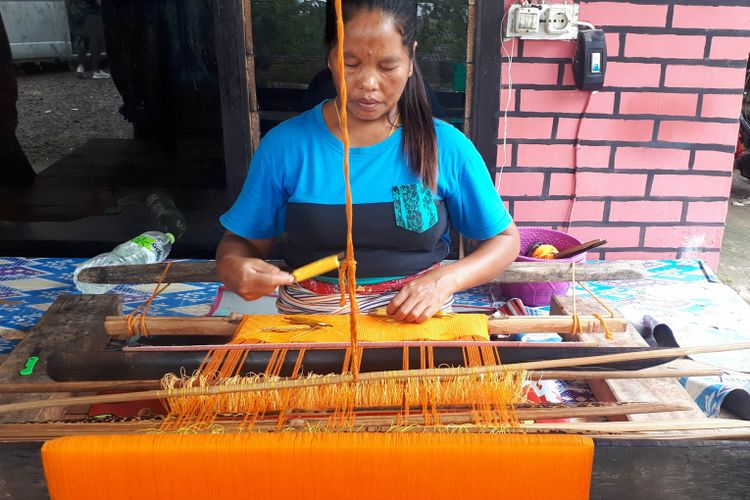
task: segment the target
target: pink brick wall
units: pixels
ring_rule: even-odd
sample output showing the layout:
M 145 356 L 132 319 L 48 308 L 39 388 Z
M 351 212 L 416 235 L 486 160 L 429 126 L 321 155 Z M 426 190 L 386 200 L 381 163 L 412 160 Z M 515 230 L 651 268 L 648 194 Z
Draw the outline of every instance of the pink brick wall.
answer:
M 592 94 L 576 90 L 570 65 L 576 44 L 562 41 L 504 41 L 497 177 L 499 191 L 520 226 L 540 225 L 565 230 L 582 239 L 606 238 L 610 243 L 591 255 L 596 258 L 702 258 L 717 268 L 728 200 L 746 65 L 750 49 L 750 1 L 724 0 L 581 0 L 581 19 L 603 28 L 607 36 L 609 64 L 603 91 Z M 507 137 L 503 146 L 503 135 L 507 125 Z

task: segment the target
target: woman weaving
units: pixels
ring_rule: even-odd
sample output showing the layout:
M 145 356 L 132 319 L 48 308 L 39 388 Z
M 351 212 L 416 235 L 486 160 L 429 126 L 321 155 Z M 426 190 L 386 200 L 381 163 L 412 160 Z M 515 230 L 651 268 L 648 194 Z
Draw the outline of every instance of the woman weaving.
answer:
M 494 188 L 483 161 L 471 142 L 451 125 L 433 119 L 425 87 L 415 57 L 418 2 L 397 0 L 351 0 L 342 2 L 345 28 L 344 64 L 348 98 L 346 104 L 350 145 L 350 178 L 353 202 L 353 234 L 357 265 L 357 297 L 361 311 L 387 306 L 387 313 L 402 321 L 423 322 L 441 310 L 449 310 L 454 292 L 484 283 L 499 275 L 517 256 L 518 232 Z M 249 301 L 281 288 L 277 308 L 284 314 L 301 313 L 348 312 L 338 304 L 340 295 L 336 273 L 297 283 L 289 274 L 264 261 L 281 233 L 288 233 L 285 261 L 294 268 L 345 249 L 345 182 L 341 167 L 343 153 L 340 100 L 339 96 L 277 126 L 266 135 L 255 154 L 244 187 L 233 207 L 220 218 L 227 231 L 217 250 L 217 273 L 228 288 Z M 448 231 L 450 223 L 466 237 L 480 242 L 473 253 L 452 265 L 439 266 L 449 251 Z M 340 97 L 340 73 L 336 59 L 337 31 L 333 2 L 328 2 L 325 35 L 329 64 Z

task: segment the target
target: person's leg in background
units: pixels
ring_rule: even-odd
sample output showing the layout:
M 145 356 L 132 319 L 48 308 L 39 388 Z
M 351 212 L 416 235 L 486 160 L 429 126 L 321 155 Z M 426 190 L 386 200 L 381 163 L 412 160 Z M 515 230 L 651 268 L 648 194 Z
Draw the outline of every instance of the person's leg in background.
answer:
M 98 13 L 87 16 L 85 23 L 85 32 L 90 42 L 90 48 L 92 55 L 92 79 L 106 79 L 110 78 L 110 74 L 102 70 L 101 62 L 101 55 L 105 48 L 104 27 L 101 15 Z
M 76 73 L 79 78 L 85 78 L 85 68 L 87 56 L 88 48 L 90 44 L 88 42 L 88 38 L 82 35 L 78 35 L 75 39 L 73 43 L 73 49 L 77 55 L 77 64 Z
M 18 121 L 16 103 L 18 96 L 18 88 L 9 41 L 1 13 L 0 15 L 0 187 L 9 186 L 28 186 L 32 184 L 36 175 L 17 140 L 15 132 Z

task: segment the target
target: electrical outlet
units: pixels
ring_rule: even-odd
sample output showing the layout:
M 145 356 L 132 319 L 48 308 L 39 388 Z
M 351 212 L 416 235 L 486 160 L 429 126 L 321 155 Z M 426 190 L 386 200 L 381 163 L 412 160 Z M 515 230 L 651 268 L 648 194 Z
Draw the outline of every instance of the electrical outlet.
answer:
M 546 32 L 552 34 L 563 34 L 568 30 L 571 24 L 569 13 L 569 9 L 566 7 L 550 7 L 546 13 Z
M 561 3 L 553 4 L 525 2 L 511 5 L 508 11 L 505 38 L 517 37 L 524 39 L 546 39 L 565 40 L 576 39 L 578 35 L 579 5 L 575 4 Z

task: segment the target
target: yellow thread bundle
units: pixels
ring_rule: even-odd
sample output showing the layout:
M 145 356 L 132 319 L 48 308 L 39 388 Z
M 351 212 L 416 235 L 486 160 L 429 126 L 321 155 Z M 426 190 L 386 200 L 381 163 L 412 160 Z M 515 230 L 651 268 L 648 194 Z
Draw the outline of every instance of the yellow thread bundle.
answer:
M 257 433 L 222 435 L 129 435 L 66 437 L 47 442 L 41 451 L 48 486 L 52 500 L 140 499 L 181 500 L 193 498 L 232 499 L 359 500 L 411 500 L 449 498 L 547 500 L 583 500 L 588 498 L 594 449 L 593 440 L 578 436 L 506 435 L 456 433 Z
M 547 244 L 543 244 L 535 248 L 530 257 L 540 259 L 550 259 L 554 258 L 554 255 L 558 253 L 558 249 L 555 246 Z

